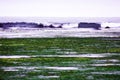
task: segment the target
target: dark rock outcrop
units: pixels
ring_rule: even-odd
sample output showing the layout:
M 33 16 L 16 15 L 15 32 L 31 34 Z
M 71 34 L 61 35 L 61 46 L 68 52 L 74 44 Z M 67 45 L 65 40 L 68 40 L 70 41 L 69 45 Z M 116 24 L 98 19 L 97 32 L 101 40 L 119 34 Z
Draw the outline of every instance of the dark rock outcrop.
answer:
M 92 23 L 82 22 L 78 24 L 78 28 L 90 28 L 97 29 L 97 30 L 101 28 L 101 24 L 96 23 Z

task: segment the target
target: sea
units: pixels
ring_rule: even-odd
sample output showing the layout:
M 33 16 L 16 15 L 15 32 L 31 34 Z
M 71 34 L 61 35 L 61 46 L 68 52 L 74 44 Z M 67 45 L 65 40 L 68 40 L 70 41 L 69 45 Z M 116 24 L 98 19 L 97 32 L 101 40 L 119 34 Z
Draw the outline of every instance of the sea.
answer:
M 120 23 L 120 17 L 0 17 L 0 22 L 30 22 L 41 23 L 45 22 L 54 23 L 72 23 L 87 22 L 94 22 L 103 23 L 107 22 L 112 23 Z

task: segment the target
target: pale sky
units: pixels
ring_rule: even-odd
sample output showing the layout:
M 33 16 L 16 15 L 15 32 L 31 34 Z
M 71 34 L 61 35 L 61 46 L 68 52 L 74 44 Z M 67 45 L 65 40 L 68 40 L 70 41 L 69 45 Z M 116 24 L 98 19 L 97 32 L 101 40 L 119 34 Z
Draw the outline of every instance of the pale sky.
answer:
M 20 17 L 120 17 L 120 0 L 0 0 L 0 16 L 12 16 L 17 17 L 15 16 Z

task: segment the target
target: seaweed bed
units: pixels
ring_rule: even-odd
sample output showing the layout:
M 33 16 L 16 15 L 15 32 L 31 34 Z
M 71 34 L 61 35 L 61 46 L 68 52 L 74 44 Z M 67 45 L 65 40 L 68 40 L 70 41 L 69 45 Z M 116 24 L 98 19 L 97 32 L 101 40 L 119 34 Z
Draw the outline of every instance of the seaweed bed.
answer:
M 0 80 L 119 80 L 120 78 L 120 39 L 119 37 L 115 38 L 116 37 L 109 38 L 111 37 L 104 38 L 106 37 L 90 38 L 73 38 L 64 37 L 60 38 L 16 38 L 8 39 L 6 38 L 0 39 Z

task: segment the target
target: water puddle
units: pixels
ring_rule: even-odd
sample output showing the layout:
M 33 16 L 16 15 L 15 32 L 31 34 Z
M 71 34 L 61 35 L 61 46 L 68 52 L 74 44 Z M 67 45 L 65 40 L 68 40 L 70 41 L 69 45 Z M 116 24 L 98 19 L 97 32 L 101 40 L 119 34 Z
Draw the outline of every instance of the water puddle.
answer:
M 71 67 L 60 67 L 56 66 L 52 67 L 46 66 L 32 67 L 22 66 L 17 66 L 15 67 L 4 67 L 0 68 L 3 69 L 5 71 L 25 71 L 23 70 L 28 71 L 41 71 L 39 70 L 44 69 L 57 70 L 78 70 L 83 71 L 90 70 L 94 70 L 96 68 L 85 68 Z
M 12 56 L 0 56 L 0 58 L 30 58 L 30 56 L 22 55 L 20 55 L 16 56 L 18 55 L 14 55 Z
M 58 78 L 60 77 L 55 75 L 53 76 L 45 76 L 41 75 L 37 77 L 41 79 L 52 78 Z
M 43 67 L 46 69 L 59 70 L 74 70 L 85 71 L 90 70 L 94 70 L 96 68 L 86 68 L 88 67 L 84 68 L 74 67 L 60 67 L 54 66 L 56 67 Z
M 110 57 L 115 55 L 120 56 L 120 54 L 114 53 L 107 53 L 93 54 L 78 54 L 77 56 L 76 52 L 66 52 L 66 54 L 64 55 L 34 55 L 30 56 L 24 55 L 19 55 L 5 56 L 0 56 L 0 58 L 25 58 L 38 57 L 80 57 L 93 58 L 97 58 Z M 75 54 L 76 54 L 76 55 L 75 56 Z
M 59 52 L 55 52 L 58 54 L 63 54 L 68 55 L 66 54 L 72 55 L 77 54 L 77 52 L 71 51 L 66 52 L 68 51 L 61 51 Z
M 11 44 L 8 46 L 24 46 L 26 44 Z
M 93 58 L 100 58 L 114 56 L 115 55 L 119 56 L 120 54 L 114 53 L 107 53 L 93 54 L 79 54 L 77 55 L 73 54 L 69 54 L 69 51 L 67 54 L 69 55 L 64 54 L 66 55 L 36 55 L 32 57 L 80 57 Z
M 91 64 L 91 66 L 120 66 L 120 64 L 114 64 L 108 63 L 110 64 Z
M 38 55 L 38 56 L 36 56 L 36 57 L 87 57 L 87 58 L 96 58 L 97 57 L 97 58 L 105 57 L 105 55 L 102 55 L 102 54 L 80 54 L 80 55 Z M 35 57 L 35 56 L 34 56 Z
M 61 70 L 79 70 L 79 68 L 75 67 L 45 67 L 43 68 L 48 69 Z
M 12 78 L 19 77 L 23 77 L 27 76 L 23 74 L 19 75 L 21 74 L 18 75 L 10 76 Z
M 3 69 L 5 71 L 18 71 L 20 70 L 13 67 L 3 67 L 0 69 Z
M 1 44 L 0 44 L 1 47 L 3 45 Z
M 75 50 L 69 49 L 63 49 L 57 48 L 51 47 L 53 48 L 45 49 L 41 52 L 47 53 L 50 52 L 55 52 L 57 54 L 77 54 L 78 52 L 73 51 Z
M 105 60 L 93 60 L 94 63 L 109 63 L 107 62 L 112 63 L 116 63 L 120 62 L 119 60 L 115 59 L 109 59 Z
M 79 55 L 36 55 L 30 56 L 26 56 L 18 55 L 20 56 L 15 55 L 11 56 L 0 56 L 0 58 L 25 58 L 38 57 L 83 57 L 94 58 L 98 57 L 96 58 L 106 57 L 104 55 L 100 54 L 81 54 Z
M 22 49 L 15 52 L 30 52 L 28 53 L 35 52 L 39 52 L 36 50 L 24 50 Z
M 75 67 L 48 67 L 46 66 L 34 67 L 21 66 L 17 66 L 15 67 L 4 67 L 0 68 L 3 69 L 5 71 L 15 71 L 26 70 L 31 71 L 32 70 L 36 70 L 34 71 L 41 69 L 47 69 L 60 70 L 79 70 L 79 68 Z
M 39 67 L 31 67 L 21 66 L 17 66 L 15 67 L 4 67 L 0 68 L 3 69 L 5 71 L 14 71 L 27 70 L 33 70 Z
M 109 72 L 111 71 L 107 72 L 90 72 L 93 74 L 102 74 L 103 76 L 103 74 L 114 75 L 112 74 L 116 75 L 120 75 L 120 71 L 115 71 Z
M 93 80 L 95 78 L 92 76 L 87 76 L 86 79 L 89 80 Z

